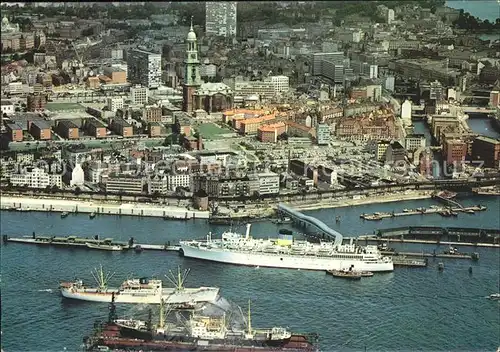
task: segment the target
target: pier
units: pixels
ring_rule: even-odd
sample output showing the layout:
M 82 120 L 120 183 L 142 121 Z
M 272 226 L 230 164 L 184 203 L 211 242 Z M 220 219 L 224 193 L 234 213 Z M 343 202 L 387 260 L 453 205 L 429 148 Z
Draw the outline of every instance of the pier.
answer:
M 462 228 L 456 227 L 411 226 L 413 227 L 403 227 L 375 230 L 373 235 L 361 235 L 357 237 L 357 241 L 362 241 L 366 244 L 371 243 L 385 243 L 389 242 L 400 243 L 432 244 L 433 245 L 453 245 L 479 247 L 500 248 L 500 229 Z
M 96 236 L 92 238 L 86 238 L 74 236 L 68 236 L 64 237 L 60 236 L 36 236 L 34 233 L 32 236 L 12 237 L 6 235 L 2 235 L 2 239 L 5 244 L 10 243 L 14 243 L 31 244 L 45 246 L 51 246 L 75 248 L 90 249 L 87 245 L 87 243 L 96 245 L 113 246 L 121 246 L 123 251 L 140 249 L 141 250 L 172 251 L 180 252 L 180 246 L 170 245 L 170 243 L 163 244 L 148 244 L 136 243 L 132 237 L 128 242 L 114 241 L 112 238 L 100 239 Z
M 371 220 L 378 221 L 383 219 L 396 217 L 416 215 L 420 215 L 439 214 L 447 217 L 451 216 L 455 216 L 459 213 L 474 214 L 475 212 L 487 210 L 487 207 L 481 205 L 468 207 L 464 207 L 460 205 L 460 207 L 451 208 L 449 207 L 434 207 L 428 208 L 406 209 L 402 212 L 390 212 L 392 213 L 385 212 L 369 214 L 361 214 L 360 217 L 365 220 Z
M 319 234 L 325 236 L 329 237 L 334 239 L 334 244 L 338 245 L 342 244 L 343 240 L 343 235 L 329 227 L 321 221 L 311 216 L 306 215 L 282 203 L 278 204 L 278 214 L 283 217 L 288 217 L 296 224 L 307 227 L 307 226 L 311 226 L 317 229 Z

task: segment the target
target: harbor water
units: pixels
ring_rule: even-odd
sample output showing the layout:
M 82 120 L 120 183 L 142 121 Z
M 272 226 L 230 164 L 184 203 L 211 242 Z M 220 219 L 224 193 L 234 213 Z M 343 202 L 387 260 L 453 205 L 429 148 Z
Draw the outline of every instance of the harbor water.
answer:
M 91 332 L 95 319 L 107 319 L 107 304 L 63 300 L 57 290 L 58 282 L 79 277 L 92 283 L 90 271 L 101 264 L 105 269 L 116 272 L 111 284 L 118 285 L 127 277 L 156 276 L 161 278 L 170 270 L 176 270 L 178 265 L 191 270 L 187 286 L 220 286 L 224 297 L 244 307 L 248 299 L 252 299 L 252 322 L 255 327 L 287 326 L 296 332 L 319 332 L 322 351 L 441 350 L 494 351 L 500 344 L 500 304 L 484 297 L 499 291 L 500 253 L 499 248 L 481 248 L 459 247 L 462 252 L 477 251 L 480 255 L 480 261 L 431 259 L 427 268 L 398 268 L 392 273 L 380 274 L 354 282 L 334 278 L 321 272 L 245 267 L 203 262 L 181 257 L 177 253 L 156 251 L 132 252 L 106 252 L 8 243 L 1 246 L 2 338 L 2 346 L 5 351 L 81 351 L 82 338 Z M 227 226 L 207 225 L 206 220 L 192 220 L 184 222 L 166 221 L 160 218 L 141 218 L 99 214 L 93 221 L 85 214 L 71 214 L 63 220 L 58 213 L 41 213 L 1 212 L 1 234 L 13 236 L 41 234 L 92 236 L 96 234 L 124 241 L 133 236 L 138 242 L 149 243 L 175 242 L 181 239 L 204 238 L 210 230 L 218 236 Z M 444 218 L 438 215 L 414 216 L 387 219 L 377 222 L 364 221 L 358 217 L 362 213 L 400 211 L 404 208 L 428 207 L 436 203 L 431 199 L 308 211 L 344 235 L 372 234 L 375 229 L 417 225 L 436 226 L 499 228 L 500 198 L 485 196 L 459 199 L 465 205 L 485 204 L 489 210 L 473 214 L 461 214 L 456 218 Z M 280 227 L 294 229 L 290 225 L 278 225 L 266 221 L 252 225 L 252 234 L 256 237 L 274 236 Z M 429 252 L 444 251 L 444 247 L 420 245 L 403 246 L 394 244 L 395 248 Z M 119 306 L 118 313 L 128 316 L 146 310 L 145 306 Z M 437 271 L 438 262 L 444 262 L 444 272 Z M 334 223 L 338 214 L 341 223 Z

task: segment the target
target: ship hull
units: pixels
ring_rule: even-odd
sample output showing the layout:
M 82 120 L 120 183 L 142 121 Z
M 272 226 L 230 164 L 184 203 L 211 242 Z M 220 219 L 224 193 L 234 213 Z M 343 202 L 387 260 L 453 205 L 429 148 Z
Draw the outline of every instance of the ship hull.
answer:
M 118 289 L 114 290 L 112 289 L 105 292 L 98 292 L 95 290 L 86 289 L 85 291 L 81 290 L 72 291 L 71 289 L 62 288 L 61 291 L 62 296 L 66 298 L 94 302 L 100 302 L 111 303 L 113 292 L 115 295 L 115 303 L 146 304 L 160 304 L 161 299 L 163 298 L 166 304 L 192 304 L 217 301 L 220 289 L 214 288 L 191 289 L 186 288 L 181 292 L 177 292 L 173 289 L 163 289 L 161 294 L 141 294 L 137 293 L 133 294 L 125 293 L 127 294 L 119 293 Z
M 323 271 L 328 270 L 339 270 L 352 266 L 355 271 L 386 272 L 393 271 L 394 267 L 392 261 L 382 262 L 368 262 L 361 260 L 340 259 L 329 257 L 305 256 L 282 254 L 276 254 L 232 252 L 227 250 L 200 248 L 185 244 L 181 242 L 181 248 L 185 257 L 238 265 L 294 269 Z

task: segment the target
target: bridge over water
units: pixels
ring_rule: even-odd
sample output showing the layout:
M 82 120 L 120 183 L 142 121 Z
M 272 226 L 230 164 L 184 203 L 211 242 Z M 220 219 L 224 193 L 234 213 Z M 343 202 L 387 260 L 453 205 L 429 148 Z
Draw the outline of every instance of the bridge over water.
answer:
M 321 234 L 334 238 L 335 245 L 341 245 L 343 240 L 343 236 L 338 232 L 330 228 L 326 224 L 319 220 L 311 216 L 306 215 L 282 203 L 278 204 L 278 213 L 291 218 L 295 222 L 315 227 Z

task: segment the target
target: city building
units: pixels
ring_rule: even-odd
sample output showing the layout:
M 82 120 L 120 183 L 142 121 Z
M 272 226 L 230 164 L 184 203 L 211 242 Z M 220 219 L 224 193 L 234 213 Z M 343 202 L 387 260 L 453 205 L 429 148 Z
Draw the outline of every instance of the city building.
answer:
M 123 69 L 118 67 L 110 66 L 109 67 L 105 67 L 103 70 L 104 75 L 105 75 L 111 80 L 110 83 L 113 84 L 123 84 L 127 83 L 127 72 Z
M 318 145 L 328 145 L 330 142 L 330 126 L 326 124 L 318 124 L 316 127 L 316 140 Z
M 259 173 L 258 176 L 259 186 L 258 191 L 259 195 L 274 194 L 279 194 L 280 177 L 277 173 L 267 172 L 265 173 Z
M 344 52 L 338 51 L 339 52 L 320 53 L 316 53 L 312 54 L 312 67 L 311 74 L 314 76 L 324 76 L 325 74 L 323 68 L 323 61 L 329 61 L 336 65 L 343 65 L 344 61 Z
M 406 152 L 405 148 L 401 145 L 401 143 L 397 141 L 394 141 L 390 143 L 390 144 L 387 148 L 385 156 L 385 161 L 386 163 L 393 164 L 405 162 L 406 158 Z
M 276 143 L 279 136 L 286 132 L 286 124 L 283 122 L 278 122 L 278 123 L 260 126 L 257 131 L 257 137 L 259 141 L 266 143 Z
M 483 167 L 500 169 L 500 140 L 484 136 L 478 136 L 474 141 L 472 145 L 472 161 L 474 167 L 474 163 L 478 163 L 476 167 L 482 166 L 479 163 L 484 163 Z
M 124 103 L 123 98 L 107 98 L 107 106 L 108 110 L 112 112 L 116 112 L 118 109 L 122 110 L 124 106 Z
M 425 135 L 421 134 L 410 134 L 405 137 L 405 149 L 408 151 L 412 152 L 420 149 L 424 149 L 426 146 L 426 140 Z
M 452 140 L 448 140 L 444 143 L 443 148 L 443 154 L 445 158 L 447 166 L 454 166 L 460 170 L 466 158 L 467 152 L 468 147 L 466 142 L 462 140 L 458 139 L 454 139 Z
M 264 100 L 271 99 L 275 96 L 275 88 L 274 84 L 270 81 L 235 81 L 234 84 L 234 94 L 245 97 L 256 95 L 260 101 Z
M 194 106 L 193 107 L 194 110 L 202 109 L 208 113 L 219 112 L 223 111 L 233 106 L 233 92 L 230 87 L 223 83 L 202 83 L 197 88 L 192 98 Z
M 59 120 L 57 123 L 56 130 L 59 135 L 64 138 L 69 139 L 78 139 L 79 137 L 79 129 L 77 125 L 70 120 Z
M 146 122 L 148 123 L 155 122 L 157 123 L 162 121 L 162 108 L 157 106 L 146 106 L 143 110 L 143 114 L 142 119 Z
M 71 175 L 70 186 L 82 186 L 84 185 L 85 177 L 84 171 L 79 163 L 77 163 L 71 172 Z
M 235 37 L 237 29 L 237 2 L 231 2 L 208 2 L 205 4 L 206 8 L 205 33 L 210 36 L 211 35 L 226 37 Z
M 132 193 L 139 194 L 144 192 L 144 188 L 145 184 L 143 177 L 138 177 L 127 175 L 116 175 L 112 174 L 107 177 L 102 179 L 103 183 L 105 182 L 105 189 L 107 193 Z
M 495 90 L 490 92 L 490 100 L 489 102 L 490 106 L 495 107 L 500 106 L 500 92 Z
M 411 120 L 412 116 L 412 105 L 411 101 L 407 99 L 401 105 L 401 118 L 405 127 L 407 126 L 411 126 L 412 122 Z
M 19 142 L 23 141 L 23 128 L 17 124 L 15 123 L 8 123 L 10 124 L 6 124 L 6 127 L 8 135 L 10 140 L 14 142 Z
M 266 78 L 265 81 L 270 81 L 273 85 L 275 94 L 280 93 L 288 92 L 289 90 L 289 76 L 280 75 L 278 76 L 271 76 Z
M 149 89 L 140 85 L 136 85 L 130 88 L 130 94 L 132 103 L 141 105 L 146 104 L 148 103 Z
M 133 137 L 133 129 L 132 125 L 123 119 L 119 118 L 116 118 L 112 120 L 111 125 L 111 130 L 117 134 L 122 136 L 125 137 Z
M 251 118 L 245 119 L 240 121 L 239 126 L 239 133 L 244 134 L 256 134 L 259 127 L 265 124 L 266 123 L 270 123 L 275 120 L 276 117 L 275 114 L 271 114 L 255 118 Z
M 34 121 L 30 121 L 28 124 L 29 129 L 30 133 L 35 139 L 40 140 L 49 140 L 52 138 L 51 131 L 51 127 L 46 121 L 42 120 L 36 120 Z
M 9 115 L 15 112 L 15 107 L 11 100 L 2 99 L 0 102 L 0 106 L 2 115 L 4 114 Z
M 149 137 L 157 137 L 162 135 L 162 127 L 160 123 L 156 122 L 150 122 L 149 125 L 148 132 L 149 130 Z
M 376 159 L 379 161 L 385 161 L 385 157 L 388 146 L 389 148 L 390 142 L 391 141 L 383 140 L 377 142 L 376 151 Z
M 56 186 L 59 188 L 63 188 L 62 175 L 58 174 L 47 173 L 43 168 L 38 168 L 30 168 L 24 169 L 19 173 L 15 173 L 11 174 L 10 183 L 14 186 L 26 186 L 30 188 L 45 188 L 49 186 Z
M 27 111 L 32 112 L 33 112 L 46 109 L 45 108 L 47 103 L 47 95 L 42 93 L 38 93 L 40 94 L 29 94 L 27 97 Z
M 90 118 L 86 120 L 84 124 L 84 128 L 87 132 L 90 135 L 97 138 L 105 138 L 107 135 L 107 130 L 104 124 L 103 124 L 99 121 L 93 118 Z
M 127 56 L 128 76 L 129 81 L 134 84 L 140 84 L 150 89 L 158 88 L 161 84 L 161 78 L 162 72 L 161 67 L 161 55 L 136 48 L 130 51 Z

